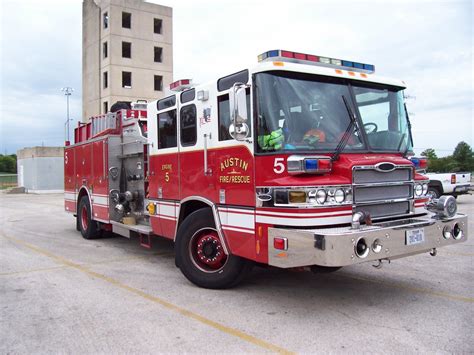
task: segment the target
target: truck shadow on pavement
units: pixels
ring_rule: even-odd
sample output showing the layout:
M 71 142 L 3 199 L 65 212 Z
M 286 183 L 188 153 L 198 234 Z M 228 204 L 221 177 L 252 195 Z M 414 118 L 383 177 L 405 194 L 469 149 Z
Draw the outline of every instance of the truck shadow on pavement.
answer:
M 186 280 L 174 263 L 174 245 L 172 241 L 161 238 L 153 238 L 152 249 L 147 249 L 140 247 L 138 238 L 133 237 L 129 240 L 119 237 L 115 238 L 110 235 L 102 241 L 114 248 L 122 249 L 125 255 L 142 257 L 145 264 L 151 263 L 153 269 L 160 268 L 162 272 L 175 274 L 171 278 L 177 282 L 177 287 L 184 288 L 191 294 L 201 294 L 207 292 L 216 296 L 222 293 L 226 296 L 252 297 L 263 298 L 270 304 L 280 305 L 290 299 L 293 308 L 297 303 L 305 305 L 306 311 L 319 310 L 322 304 L 333 304 L 342 302 L 350 306 L 369 307 L 383 305 L 391 307 L 395 304 L 409 307 L 411 303 L 425 297 L 436 295 L 431 289 L 437 286 L 436 282 L 428 280 L 422 284 L 414 284 L 411 280 L 401 279 L 396 273 L 386 278 L 384 272 L 374 269 L 368 264 L 364 266 L 347 267 L 333 273 L 325 274 L 317 274 L 307 271 L 297 271 L 281 269 L 268 266 L 255 265 L 247 277 L 236 287 L 226 290 L 207 290 L 201 289 Z

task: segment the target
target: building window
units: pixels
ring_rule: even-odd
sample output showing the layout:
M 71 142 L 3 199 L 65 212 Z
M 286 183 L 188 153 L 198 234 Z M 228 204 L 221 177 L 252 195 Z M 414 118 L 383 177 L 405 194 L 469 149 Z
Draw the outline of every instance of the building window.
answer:
M 171 148 L 177 146 L 177 140 L 176 109 L 174 109 L 163 113 L 158 114 L 158 149 Z
M 163 51 L 161 47 L 154 47 L 154 62 L 158 62 L 161 63 L 162 61 L 162 53 Z
M 122 57 L 125 58 L 131 58 L 131 45 L 133 45 L 129 42 L 122 42 Z
M 157 18 L 154 18 L 154 33 L 157 34 L 161 34 L 162 32 L 162 20 Z
M 103 87 L 105 90 L 108 86 L 108 72 L 104 72 L 103 75 Z
M 122 72 L 122 87 L 125 88 L 131 88 L 132 86 L 132 73 L 130 72 Z
M 103 103 L 103 112 L 104 114 L 108 112 L 108 102 L 106 101 L 104 102 Z
M 108 57 L 108 42 L 104 42 L 103 45 L 103 57 L 104 59 Z
M 104 12 L 103 15 L 103 28 L 106 29 L 108 28 L 109 17 L 108 16 L 108 12 Z
M 181 109 L 180 114 L 180 120 L 181 128 L 180 132 L 181 144 L 183 146 L 191 146 L 196 144 L 197 138 L 196 112 L 196 107 L 193 103 L 192 105 L 185 106 Z
M 122 13 L 122 27 L 125 28 L 131 28 L 131 13 L 123 12 Z
M 158 75 L 154 75 L 154 90 L 157 91 L 162 91 L 163 89 L 163 77 Z

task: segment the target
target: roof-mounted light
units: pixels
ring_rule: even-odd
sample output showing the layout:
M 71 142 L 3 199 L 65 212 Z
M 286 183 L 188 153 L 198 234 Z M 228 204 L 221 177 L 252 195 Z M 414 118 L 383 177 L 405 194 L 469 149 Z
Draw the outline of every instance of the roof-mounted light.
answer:
M 192 81 L 191 79 L 181 79 L 170 84 L 170 90 L 179 92 L 185 90 L 189 88 L 191 88 L 192 84 L 191 85 Z
M 258 62 L 271 61 L 280 61 L 297 63 L 315 65 L 334 68 L 343 68 L 348 70 L 368 73 L 372 73 L 376 70 L 374 65 L 326 57 L 282 50 L 273 50 L 262 53 L 258 57 Z

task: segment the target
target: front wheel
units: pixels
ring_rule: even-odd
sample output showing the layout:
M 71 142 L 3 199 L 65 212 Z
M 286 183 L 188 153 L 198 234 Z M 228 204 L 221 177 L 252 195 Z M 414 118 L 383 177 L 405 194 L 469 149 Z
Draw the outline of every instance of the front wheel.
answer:
M 179 267 L 181 271 L 188 280 L 200 287 L 212 289 L 223 289 L 232 287 L 238 284 L 250 270 L 252 265 L 250 261 L 246 260 L 234 255 L 225 255 L 222 244 L 216 229 L 212 213 L 207 207 L 194 212 L 187 217 L 179 228 L 176 241 L 176 263 Z

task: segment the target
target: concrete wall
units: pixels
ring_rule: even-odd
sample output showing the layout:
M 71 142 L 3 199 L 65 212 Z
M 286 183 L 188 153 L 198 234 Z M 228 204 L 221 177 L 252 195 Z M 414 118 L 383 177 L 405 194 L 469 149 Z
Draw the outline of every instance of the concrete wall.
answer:
M 20 150 L 17 153 L 18 186 L 22 186 L 31 192 L 64 191 L 64 149 L 61 147 L 34 147 Z
M 109 108 L 117 101 L 134 101 L 138 99 L 155 100 L 164 96 L 164 89 L 173 81 L 172 24 L 172 8 L 144 2 L 143 0 L 83 0 L 83 121 L 92 116 L 104 113 L 104 102 L 107 102 Z M 122 71 L 132 72 L 132 88 L 122 88 Z M 132 42 L 131 58 L 122 58 L 122 42 Z M 122 27 L 122 12 L 132 13 L 131 29 Z M 159 75 L 163 77 L 163 91 L 154 91 L 154 75 Z M 154 46 L 163 48 L 162 63 L 154 63 Z M 162 20 L 162 34 L 155 34 L 153 30 L 154 17 Z M 108 58 L 103 57 L 103 45 L 106 41 L 108 48 Z M 104 29 L 103 18 L 104 13 L 108 14 L 108 27 Z M 108 87 L 104 88 L 103 75 L 106 71 L 108 76 Z

